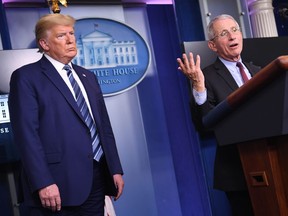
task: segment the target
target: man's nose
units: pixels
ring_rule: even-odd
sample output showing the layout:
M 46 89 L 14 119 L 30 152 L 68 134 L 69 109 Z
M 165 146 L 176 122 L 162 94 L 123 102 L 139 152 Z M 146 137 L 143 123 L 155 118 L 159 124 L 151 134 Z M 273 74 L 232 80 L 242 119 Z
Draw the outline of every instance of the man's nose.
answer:
M 75 36 L 74 35 L 66 34 L 66 41 L 69 42 L 73 42 L 75 40 Z
M 235 39 L 235 37 L 236 33 L 231 31 L 228 31 L 227 34 L 228 38 L 231 39 Z

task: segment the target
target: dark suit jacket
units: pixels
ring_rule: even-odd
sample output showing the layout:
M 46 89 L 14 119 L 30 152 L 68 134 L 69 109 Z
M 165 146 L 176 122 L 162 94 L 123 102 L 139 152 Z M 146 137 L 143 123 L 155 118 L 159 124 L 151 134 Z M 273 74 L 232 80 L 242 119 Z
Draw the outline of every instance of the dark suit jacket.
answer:
M 30 205 L 39 205 L 38 190 L 54 183 L 58 185 L 60 192 L 63 206 L 75 205 L 79 205 L 85 201 L 91 189 L 93 172 L 93 161 L 91 140 L 89 130 L 69 89 L 61 77 L 44 55 L 39 61 L 22 67 L 13 72 L 10 84 L 9 105 L 11 122 L 14 135 L 14 139 L 19 148 L 23 168 L 22 177 L 22 186 L 25 201 Z M 109 178 L 110 182 L 113 174 L 121 174 L 123 173 L 116 147 L 114 137 L 100 87 L 94 74 L 79 66 L 72 65 L 81 80 L 87 92 L 94 118 L 96 122 L 101 144 L 106 158 L 103 163 L 108 166 Z
M 238 151 L 236 145 L 230 145 L 223 147 L 217 146 L 216 153 L 214 168 L 214 188 L 226 191 L 242 190 L 247 189 L 244 176 Z M 200 117 L 205 115 L 218 104 L 225 99 L 230 94 L 238 88 L 238 86 L 231 74 L 222 62 L 218 59 L 212 64 L 203 69 L 205 79 L 205 83 L 207 90 L 207 100 L 202 106 L 194 105 L 196 112 Z M 252 77 L 261 69 L 249 63 L 243 62 L 248 69 Z

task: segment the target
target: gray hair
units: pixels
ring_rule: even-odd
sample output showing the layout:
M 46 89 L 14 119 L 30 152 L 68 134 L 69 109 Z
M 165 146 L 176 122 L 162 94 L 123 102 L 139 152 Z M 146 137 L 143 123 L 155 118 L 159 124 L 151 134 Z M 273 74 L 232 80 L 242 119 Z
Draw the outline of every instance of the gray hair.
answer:
M 215 34 L 216 34 L 214 27 L 214 23 L 219 20 L 230 19 L 234 21 L 236 23 L 237 27 L 237 28 L 241 28 L 240 27 L 238 23 L 231 15 L 226 14 L 223 14 L 219 15 L 213 18 L 210 22 L 207 27 L 208 40 L 213 40 L 211 39 L 215 38 Z
M 58 14 L 47 14 L 49 15 L 44 15 L 44 16 L 40 18 L 35 27 L 35 32 L 36 42 L 39 49 L 38 53 L 39 52 L 43 53 L 44 50 L 43 49 L 39 43 L 39 40 L 46 37 L 47 32 L 53 27 L 56 25 L 72 26 L 73 28 L 76 21 L 74 18 L 68 15 Z

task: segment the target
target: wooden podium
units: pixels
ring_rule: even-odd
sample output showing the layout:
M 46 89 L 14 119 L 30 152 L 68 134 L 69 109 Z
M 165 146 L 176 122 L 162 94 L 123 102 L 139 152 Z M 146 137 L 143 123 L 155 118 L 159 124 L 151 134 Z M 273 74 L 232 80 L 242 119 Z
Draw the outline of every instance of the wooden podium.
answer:
M 288 216 L 288 73 L 288 56 L 280 56 L 265 67 L 244 85 L 230 95 L 206 116 L 202 119 L 206 127 L 212 127 L 219 145 L 237 145 L 239 152 L 255 215 L 258 216 Z

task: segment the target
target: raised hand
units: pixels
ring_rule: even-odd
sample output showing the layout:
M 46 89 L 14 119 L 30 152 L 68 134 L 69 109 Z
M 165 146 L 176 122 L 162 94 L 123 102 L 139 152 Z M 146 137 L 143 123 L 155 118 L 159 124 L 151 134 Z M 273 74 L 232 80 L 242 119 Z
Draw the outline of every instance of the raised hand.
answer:
M 179 65 L 178 69 L 183 72 L 183 73 L 188 79 L 192 81 L 192 85 L 195 90 L 199 92 L 205 91 L 205 81 L 203 73 L 200 66 L 201 60 L 199 55 L 196 56 L 196 64 L 194 60 L 193 54 L 191 51 L 189 54 L 189 59 L 185 53 L 182 56 L 182 60 L 181 58 L 177 58 L 178 65 Z

